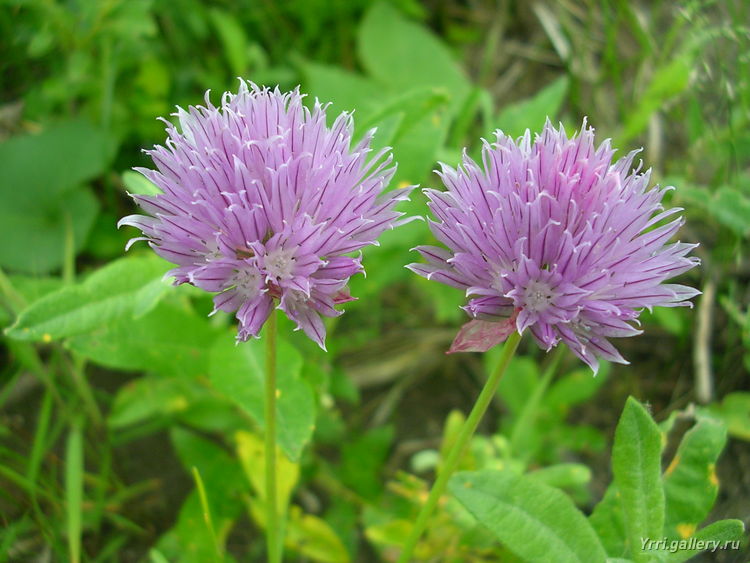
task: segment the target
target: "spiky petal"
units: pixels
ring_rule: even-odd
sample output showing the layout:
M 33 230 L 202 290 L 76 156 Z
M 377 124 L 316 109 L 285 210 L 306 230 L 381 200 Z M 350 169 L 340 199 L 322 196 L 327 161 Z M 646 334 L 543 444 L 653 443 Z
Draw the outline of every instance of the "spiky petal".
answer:
M 637 150 L 616 161 L 608 140 L 595 147 L 593 130 L 584 121 L 580 134 L 569 139 L 561 125 L 557 130 L 549 121 L 532 142 L 530 131 L 516 141 L 497 130 L 495 143 L 484 142 L 481 167 L 466 154 L 458 170 L 442 164 L 439 173 L 447 191 L 425 190 L 434 219 L 429 222 L 432 232 L 448 249 L 428 245 L 416 248 L 428 262 L 408 265 L 416 274 L 465 290 L 469 301 L 464 309 L 476 320 L 506 322 L 514 314 L 517 332 L 529 330 L 540 346 L 547 350 L 562 341 L 596 372 L 599 358 L 627 364 L 607 338 L 632 336 L 641 332 L 634 325 L 643 307 L 692 305 L 688 300 L 700 292 L 687 286 L 662 283 L 698 265 L 699 259 L 687 255 L 697 245 L 681 243 L 666 244 L 684 223 L 677 208 L 665 210 L 660 203 L 667 188 L 649 187 L 650 171 L 631 170 Z M 477 349 L 477 334 L 492 334 L 493 344 L 504 330 L 488 331 L 471 331 L 473 349 Z M 463 349 L 460 341 L 452 349 Z
M 350 114 L 340 114 L 329 128 L 326 124 L 326 106 L 316 102 L 311 110 L 304 106 L 300 90 L 284 93 L 241 81 L 238 94 L 224 93 L 219 107 L 212 106 L 207 92 L 204 105 L 176 111 L 179 128 L 166 121 L 167 143 L 148 151 L 157 169 L 136 169 L 164 192 L 154 196 L 132 196 L 148 215 L 130 215 L 117 224 L 140 228 L 144 236 L 133 240 L 147 240 L 156 253 L 177 266 L 169 272 L 176 284 L 189 283 L 215 294 L 214 309 L 234 313 L 239 321 L 238 341 L 257 335 L 274 306 L 281 309 L 312 339 L 324 348 L 325 330 L 321 317 L 342 314 L 334 305 L 351 300 L 347 287 L 350 276 L 363 271 L 360 258 L 349 255 L 373 243 L 384 230 L 403 223 L 394 205 L 408 197 L 410 188 L 383 193 L 395 170 L 388 148 L 371 156 L 370 144 L 374 130 L 352 147 L 353 122 Z

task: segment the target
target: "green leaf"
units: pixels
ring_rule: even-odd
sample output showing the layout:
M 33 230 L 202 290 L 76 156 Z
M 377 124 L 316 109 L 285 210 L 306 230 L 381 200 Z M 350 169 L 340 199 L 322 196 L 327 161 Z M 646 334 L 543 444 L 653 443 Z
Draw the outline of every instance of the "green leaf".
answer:
M 716 191 L 708 206 L 708 210 L 719 222 L 733 231 L 739 236 L 747 236 L 750 232 L 750 198 L 746 197 L 740 190 L 727 186 L 723 186 Z
M 669 537 L 682 538 L 690 536 L 701 522 L 707 517 L 716 499 L 719 484 L 716 475 L 715 464 L 726 443 L 727 430 L 722 421 L 701 415 L 695 425 L 684 436 L 672 461 L 664 473 L 664 486 L 666 498 L 666 532 Z
M 145 376 L 128 383 L 119 389 L 107 418 L 108 425 L 114 429 L 118 429 L 135 424 L 140 423 L 157 416 L 172 416 L 185 412 L 192 404 L 208 395 L 208 389 L 191 378 L 179 377 Z
M 225 57 L 227 59 L 231 71 L 234 76 L 242 76 L 246 74 L 248 64 L 248 40 L 243 28 L 240 24 L 231 14 L 224 10 L 217 8 L 211 8 L 208 13 L 210 19 L 217 33 L 222 45 Z
M 740 391 L 727 394 L 719 405 L 715 404 L 709 406 L 706 410 L 712 415 L 720 418 L 727 424 L 730 435 L 741 439 L 750 441 L 750 392 L 743 392 Z
M 664 103 L 685 91 L 689 84 L 691 74 L 693 70 L 693 56 L 690 52 L 671 59 L 669 63 L 655 70 L 651 81 L 645 91 L 638 97 L 638 101 L 634 108 L 627 113 L 628 117 L 624 125 L 623 130 L 618 139 L 618 144 L 625 144 L 644 130 L 647 126 L 652 114 L 660 109 Z
M 452 100 L 451 106 L 455 110 L 461 106 L 470 89 L 470 85 L 463 71 L 450 51 L 436 36 L 424 27 L 408 20 L 394 8 L 384 1 L 373 4 L 360 24 L 357 44 L 359 57 L 363 65 L 371 76 L 393 91 L 409 90 L 417 86 L 443 87 Z
M 689 539 L 682 540 L 676 544 L 676 550 L 666 556 L 665 563 L 681 563 L 702 552 L 708 550 L 714 552 L 718 549 L 730 549 L 737 550 L 740 546 L 740 541 L 744 535 L 745 528 L 743 522 L 739 520 L 731 520 L 727 519 L 716 522 L 702 529 Z M 701 545 L 697 542 L 705 542 L 701 548 L 689 548 L 693 546 Z
M 223 546 L 235 521 L 242 511 L 241 494 L 247 492 L 241 469 L 236 460 L 220 445 L 181 428 L 173 428 L 171 432 L 172 443 L 187 473 L 194 467 L 198 469 L 205 485 L 206 496 L 219 546 Z M 207 527 L 197 490 L 193 490 L 182 505 L 175 525 L 160 538 L 156 548 L 169 560 L 184 563 L 203 563 L 207 561 L 216 561 L 216 554 L 210 531 Z
M 210 348 L 220 331 L 208 323 L 207 319 L 193 312 L 164 302 L 147 315 L 136 320 L 125 319 L 111 325 L 102 327 L 89 334 L 73 337 L 67 343 L 67 347 L 96 363 L 103 366 L 122 370 L 143 371 L 186 377 L 208 374 Z
M 50 126 L 39 133 L 15 137 L 0 144 L 0 167 L 3 171 L 0 181 L 0 195 L 5 205 L 15 208 L 37 207 L 46 199 L 54 198 L 102 173 L 109 159 L 112 147 L 111 141 L 102 131 L 83 120 L 70 120 Z
M 564 493 L 527 477 L 508 471 L 485 470 L 477 472 L 459 472 L 450 479 L 449 488 L 459 501 L 506 546 L 524 560 L 531 561 L 597 563 L 606 561 L 606 554 L 598 538 L 584 516 Z
M 266 498 L 265 447 L 263 438 L 247 431 L 237 431 L 234 436 L 237 454 L 246 478 L 259 499 L 264 503 Z M 277 510 L 279 514 L 286 514 L 292 494 L 299 480 L 300 469 L 299 463 L 290 461 L 277 447 L 276 466 Z M 265 527 L 266 510 L 260 510 L 261 520 Z
M 341 447 L 341 466 L 339 472 L 342 483 L 366 499 L 373 500 L 377 499 L 383 488 L 383 480 L 380 474 L 384 465 L 394 437 L 394 431 L 390 425 L 374 428 L 363 434 L 346 441 Z
M 528 128 L 533 133 L 541 130 L 547 119 L 554 120 L 558 114 L 566 95 L 569 83 L 568 77 L 563 76 L 546 86 L 531 98 L 509 105 L 503 108 L 495 119 L 495 127 L 500 129 L 507 135 L 513 138 L 523 135 Z
M 122 181 L 128 193 L 140 195 L 158 195 L 164 192 L 140 173 L 130 170 L 122 172 Z
M 413 184 L 422 181 L 435 166 L 438 151 L 445 141 L 449 127 L 448 104 L 449 98 L 444 92 L 430 87 L 410 90 L 389 100 L 371 111 L 366 118 L 357 122 L 357 131 L 362 132 L 377 126 L 385 138 L 386 134 L 390 136 L 389 142 L 393 148 L 394 160 L 400 164 L 392 182 L 398 187 L 404 184 Z M 378 145 L 382 139 L 377 138 Z
M 408 539 L 413 526 L 413 521 L 402 519 L 392 519 L 384 522 L 368 526 L 365 530 L 365 535 L 369 541 L 377 545 L 388 546 L 402 546 Z
M 585 402 L 593 397 L 606 380 L 609 373 L 610 363 L 603 362 L 599 371 L 596 376 L 592 376 L 591 371 L 586 369 L 576 370 L 560 378 L 552 384 L 542 400 L 543 408 L 564 416 L 572 406 Z
M 289 515 L 289 519 L 285 541 L 287 547 L 314 561 L 322 563 L 348 563 L 350 559 L 349 555 L 341 540 L 333 529 L 323 520 L 313 515 L 305 514 L 296 506 L 292 506 Z
M 78 253 L 83 247 L 99 210 L 99 203 L 88 188 L 80 188 L 56 197 L 43 197 L 36 206 L 25 208 L 16 207 L 5 199 L 0 210 L 0 265 L 15 271 L 38 274 L 47 273 L 60 268 L 64 262 L 66 236 L 69 228 L 72 229 L 74 253 Z
M 61 278 L 53 277 L 43 277 L 19 275 L 8 276 L 9 285 L 0 290 L 0 299 L 7 303 L 7 307 L 0 307 L 0 328 L 6 328 L 16 320 L 11 311 L 16 311 L 63 286 L 64 282 Z M 0 279 L 3 273 L 0 272 Z
M 79 189 L 82 184 L 103 172 L 111 154 L 112 142 L 103 132 L 84 121 L 72 120 L 53 125 L 34 135 L 17 136 L 0 144 L 0 199 L 3 203 L 0 213 L 0 266 L 31 273 L 45 273 L 60 267 L 63 261 L 63 244 L 67 220 L 72 224 L 76 250 L 81 249 L 98 210 L 98 203 L 89 189 Z
M 265 353 L 263 340 L 252 340 L 237 344 L 226 335 L 217 340 L 211 350 L 210 359 L 210 376 L 212 385 L 246 412 L 263 428 L 264 422 L 264 399 Z M 277 423 L 278 441 L 284 453 L 294 461 L 298 460 L 302 450 L 311 437 L 315 419 L 315 404 L 312 389 L 301 377 L 302 357 L 296 349 L 280 338 L 277 345 Z
M 342 112 L 356 110 L 358 117 L 364 113 L 366 115 L 369 107 L 381 103 L 382 97 L 382 90 L 377 83 L 368 78 L 338 67 L 309 61 L 302 64 L 302 71 L 305 76 L 306 90 L 313 96 L 317 97 L 323 102 L 332 102 L 329 112 L 333 115 L 337 115 Z
M 558 488 L 569 487 L 573 487 L 587 484 L 591 479 L 591 471 L 586 465 L 575 463 L 561 463 L 541 468 L 527 474 L 528 478 L 535 480 L 546 485 Z
M 9 337 L 21 340 L 48 341 L 88 332 L 98 327 L 146 313 L 153 308 L 168 288 L 167 283 L 161 280 L 168 264 L 155 256 L 124 258 L 111 263 L 92 274 L 81 284 L 65 287 L 38 300 L 20 314 L 15 324 L 6 331 Z
M 602 499 L 596 506 L 588 520 L 600 539 L 608 555 L 615 557 L 623 556 L 627 553 L 626 538 L 626 531 L 618 498 L 619 494 L 615 485 L 611 483 Z
M 662 435 L 658 427 L 644 407 L 636 399 L 629 397 L 622 415 L 616 429 L 612 457 L 612 468 L 624 517 L 631 554 L 638 560 L 645 560 L 645 554 L 640 551 L 641 538 L 657 538 L 662 536 L 664 524 L 665 496 L 661 478 L 661 460 Z
M 505 374 L 498 385 L 498 393 L 515 418 L 521 412 L 530 396 L 538 384 L 540 376 L 537 363 L 531 358 L 517 356 L 512 359 Z M 494 369 L 501 350 L 496 348 L 485 354 L 485 366 L 487 371 Z

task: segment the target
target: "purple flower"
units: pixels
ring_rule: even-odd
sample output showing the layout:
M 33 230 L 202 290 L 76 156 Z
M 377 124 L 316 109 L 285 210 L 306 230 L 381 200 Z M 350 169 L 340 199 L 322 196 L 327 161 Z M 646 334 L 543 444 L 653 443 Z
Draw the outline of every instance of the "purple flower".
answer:
M 464 309 L 474 320 L 463 328 L 450 351 L 485 350 L 507 338 L 509 324 L 520 333 L 528 328 L 539 345 L 547 351 L 562 341 L 596 372 L 599 357 L 616 362 L 627 363 L 607 338 L 632 336 L 642 332 L 633 326 L 643 307 L 691 305 L 688 299 L 700 293 L 693 288 L 663 282 L 696 266 L 700 260 L 686 255 L 697 245 L 678 242 L 666 244 L 684 222 L 676 208 L 665 210 L 660 203 L 667 188 L 649 188 L 650 171 L 630 170 L 637 150 L 616 161 L 608 140 L 595 148 L 593 131 L 584 120 L 581 133 L 569 139 L 562 127 L 555 129 L 549 121 L 532 143 L 529 131 L 516 142 L 498 131 L 494 145 L 484 141 L 481 167 L 464 153 L 462 167 L 456 170 L 442 164 L 439 173 L 448 191 L 425 190 L 436 221 L 429 221 L 435 237 L 451 250 L 430 246 L 416 248 L 428 262 L 408 266 L 412 271 L 427 278 L 465 290 L 470 299 Z
M 241 81 L 238 94 L 225 93 L 218 108 L 212 105 L 206 93 L 205 106 L 178 109 L 179 130 L 167 121 L 168 140 L 148 152 L 158 169 L 136 169 L 164 192 L 155 196 L 132 196 L 148 216 L 130 215 L 117 224 L 138 227 L 145 235 L 130 241 L 147 240 L 156 253 L 178 266 L 169 272 L 177 284 L 188 283 L 214 293 L 214 311 L 235 312 L 239 322 L 238 341 L 258 334 L 274 305 L 282 310 L 313 340 L 324 348 L 325 330 L 321 317 L 341 315 L 334 305 L 352 300 L 346 287 L 350 276 L 363 271 L 360 256 L 348 256 L 375 241 L 384 230 L 402 223 L 393 206 L 408 197 L 409 188 L 382 193 L 395 171 L 388 148 L 369 158 L 372 130 L 352 148 L 353 121 L 350 114 L 340 114 L 329 129 L 326 124 L 326 107 L 316 101 L 312 110 L 305 107 L 299 89 L 284 94 Z

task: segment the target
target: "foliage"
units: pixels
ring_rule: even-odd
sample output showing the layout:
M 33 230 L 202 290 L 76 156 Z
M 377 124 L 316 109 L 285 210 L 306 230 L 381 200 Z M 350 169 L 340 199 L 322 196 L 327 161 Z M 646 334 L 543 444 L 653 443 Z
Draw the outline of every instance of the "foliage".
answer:
M 642 551 L 640 538 L 735 540 L 742 535 L 732 498 L 747 512 L 748 490 L 742 489 L 740 456 L 720 454 L 727 448 L 746 456 L 750 435 L 750 311 L 746 248 L 750 230 L 750 60 L 749 9 L 745 2 L 586 2 L 480 3 L 354 0 L 233 3 L 192 0 L 4 0 L 0 4 L 0 327 L 4 328 L 0 358 L 0 552 L 11 560 L 122 561 L 256 561 L 263 557 L 263 357 L 257 341 L 235 346 L 231 318 L 212 311 L 207 294 L 161 279 L 169 266 L 137 245 L 122 257 L 130 233 L 116 230 L 116 219 L 131 212 L 129 193 L 147 193 L 155 188 L 129 168 L 148 164 L 140 149 L 164 141 L 159 116 L 236 86 L 235 76 L 304 91 L 332 104 L 331 113 L 354 110 L 357 136 L 376 127 L 375 148 L 390 145 L 400 166 L 392 186 L 437 185 L 431 173 L 439 160 L 455 166 L 465 146 L 472 155 L 497 126 L 516 136 L 550 118 L 574 130 L 584 116 L 625 150 L 643 145 L 658 182 L 676 185 L 670 204 L 685 207 L 690 241 L 699 241 L 703 267 L 686 281 L 706 291 L 696 311 L 672 310 L 643 314 L 645 334 L 625 344 L 632 367 L 603 366 L 596 379 L 569 358 L 524 349 L 511 365 L 494 403 L 416 554 L 419 560 L 472 561 L 681 561 L 696 554 L 688 549 Z M 423 221 L 384 234 L 380 245 L 363 251 L 368 276 L 354 279 L 346 315 L 330 322 L 328 355 L 280 321 L 278 476 L 285 522 L 287 559 L 327 562 L 394 560 L 432 478 L 496 356 L 443 356 L 463 317 L 461 293 L 417 278 L 400 266 L 415 260 L 408 250 L 432 237 Z M 697 369 L 715 382 L 715 401 L 693 409 L 692 354 L 708 357 Z M 403 211 L 423 215 L 424 200 L 418 192 Z M 651 409 L 626 395 L 649 398 Z

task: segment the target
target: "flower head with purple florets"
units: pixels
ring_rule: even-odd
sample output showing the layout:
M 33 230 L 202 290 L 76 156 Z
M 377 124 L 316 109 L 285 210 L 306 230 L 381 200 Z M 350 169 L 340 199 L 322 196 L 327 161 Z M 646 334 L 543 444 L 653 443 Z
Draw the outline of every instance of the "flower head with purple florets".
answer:
M 167 143 L 148 151 L 157 169 L 136 169 L 164 192 L 155 196 L 133 195 L 134 199 L 148 215 L 130 215 L 118 223 L 139 228 L 145 235 L 130 241 L 147 240 L 157 254 L 178 266 L 169 272 L 177 284 L 188 283 L 214 293 L 215 309 L 235 313 L 239 321 L 238 340 L 243 341 L 258 334 L 274 305 L 285 312 L 310 338 L 324 348 L 325 329 L 321 316 L 333 317 L 341 314 L 334 305 L 352 300 L 346 287 L 350 276 L 363 271 L 360 258 L 348 255 L 374 243 L 384 230 L 401 224 L 401 214 L 393 209 L 397 202 L 408 198 L 409 188 L 382 193 L 395 171 L 388 148 L 370 156 L 373 131 L 352 147 L 353 122 L 350 114 L 341 114 L 329 128 L 326 123 L 326 107 L 316 101 L 311 110 L 304 106 L 298 89 L 286 94 L 241 81 L 238 94 L 224 93 L 220 107 L 213 107 L 206 93 L 205 105 L 178 110 L 179 129 L 167 121 Z
M 637 150 L 616 161 L 608 140 L 595 147 L 594 132 L 584 121 L 580 134 L 571 138 L 548 122 L 532 142 L 529 131 L 516 141 L 498 131 L 493 145 L 484 140 L 481 167 L 466 154 L 458 170 L 442 165 L 438 173 L 448 190 L 425 190 L 435 221 L 429 221 L 435 237 L 449 249 L 427 246 L 416 248 L 428 262 L 407 266 L 417 274 L 464 290 L 469 300 L 464 309 L 474 319 L 462 328 L 450 351 L 483 351 L 503 341 L 512 332 L 529 330 L 539 345 L 547 351 L 562 341 L 596 372 L 599 358 L 627 364 L 607 338 L 632 336 L 642 332 L 633 326 L 643 308 L 686 305 L 699 292 L 690 287 L 662 282 L 697 266 L 699 259 L 687 255 L 697 245 L 678 242 L 666 244 L 683 223 L 679 207 L 665 210 L 660 203 L 667 188 L 649 187 L 650 171 L 631 170 Z

